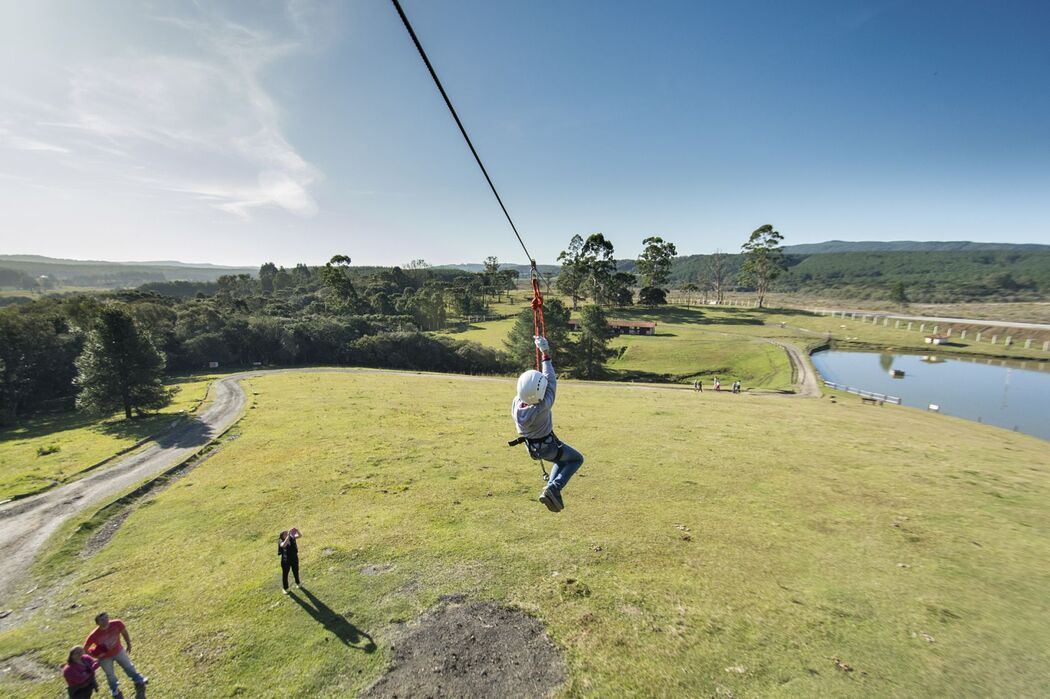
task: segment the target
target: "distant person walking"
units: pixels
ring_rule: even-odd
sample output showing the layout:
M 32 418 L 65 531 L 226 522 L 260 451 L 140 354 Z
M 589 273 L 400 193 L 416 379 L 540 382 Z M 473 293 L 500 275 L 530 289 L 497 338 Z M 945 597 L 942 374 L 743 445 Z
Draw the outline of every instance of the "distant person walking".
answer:
M 721 386 L 720 379 L 717 377 L 715 377 L 714 382 L 714 389 L 716 392 L 720 392 Z
M 86 654 L 82 646 L 74 646 L 70 651 L 67 658 L 67 663 L 63 669 L 63 676 L 67 684 L 67 691 L 69 699 L 90 699 L 91 695 L 99 688 L 94 674 L 101 663 L 90 655 Z
M 738 380 L 733 383 L 733 387 L 732 392 L 736 394 L 740 393 L 741 387 L 741 382 Z
M 278 551 L 281 561 L 283 594 L 288 594 L 289 583 L 288 578 L 289 571 L 293 572 L 296 587 L 301 589 L 297 540 L 301 535 L 298 529 L 293 527 L 291 530 L 283 531 L 279 534 Z
M 695 392 L 699 392 L 702 390 L 700 381 L 696 380 L 694 380 L 693 384 L 693 388 Z
M 119 689 L 117 676 L 113 666 L 115 661 L 136 686 L 144 687 L 149 681 L 137 671 L 129 656 L 132 643 L 124 623 L 118 619 L 110 620 L 108 613 L 102 612 L 95 617 L 96 629 L 89 634 L 84 644 L 85 652 L 96 658 L 105 673 L 112 696 L 116 699 L 122 699 L 123 696 Z M 120 643 L 123 637 L 126 648 Z
M 696 389 L 697 391 L 702 393 L 703 392 L 703 388 L 702 379 L 696 381 Z

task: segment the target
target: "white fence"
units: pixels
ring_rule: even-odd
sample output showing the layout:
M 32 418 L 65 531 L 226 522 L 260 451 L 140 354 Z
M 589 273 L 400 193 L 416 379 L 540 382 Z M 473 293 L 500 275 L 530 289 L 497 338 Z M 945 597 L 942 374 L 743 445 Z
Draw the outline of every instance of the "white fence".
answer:
M 884 394 L 863 390 L 832 382 L 826 380 L 822 382 L 827 386 L 834 389 L 857 395 L 861 397 L 897 405 L 901 405 L 901 398 Z

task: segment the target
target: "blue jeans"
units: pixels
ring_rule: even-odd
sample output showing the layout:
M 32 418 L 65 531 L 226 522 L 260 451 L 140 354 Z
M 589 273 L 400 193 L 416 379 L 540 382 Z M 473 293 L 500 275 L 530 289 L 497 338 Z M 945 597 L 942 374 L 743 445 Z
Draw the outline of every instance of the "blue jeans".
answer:
M 563 443 L 561 447 L 562 453 L 561 458 L 556 461 L 558 449 L 557 443 L 552 440 L 549 444 L 544 445 L 536 453 L 537 458 L 553 463 L 548 483 L 562 490 L 570 479 L 583 464 L 584 458 L 580 453 L 568 445 Z
M 135 684 L 141 684 L 143 680 L 143 676 L 138 673 L 126 651 L 123 649 L 115 656 L 98 661 L 106 676 L 108 684 L 112 694 L 116 696 L 118 692 L 118 681 L 114 666 L 114 661 L 119 665 Z

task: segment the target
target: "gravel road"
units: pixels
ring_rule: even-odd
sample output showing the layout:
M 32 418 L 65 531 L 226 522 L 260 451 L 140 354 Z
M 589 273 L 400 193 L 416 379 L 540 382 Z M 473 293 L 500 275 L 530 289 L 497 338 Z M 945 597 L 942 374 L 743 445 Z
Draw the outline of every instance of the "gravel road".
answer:
M 161 473 L 193 455 L 236 421 L 244 409 L 246 397 L 238 382 L 242 376 L 231 376 L 216 381 L 211 390 L 212 402 L 204 411 L 160 437 L 155 442 L 106 468 L 90 475 L 35 496 L 0 505 L 0 558 L 6 564 L 0 567 L 0 606 L 4 605 L 46 541 L 67 519 L 87 508 L 108 500 L 146 479 Z

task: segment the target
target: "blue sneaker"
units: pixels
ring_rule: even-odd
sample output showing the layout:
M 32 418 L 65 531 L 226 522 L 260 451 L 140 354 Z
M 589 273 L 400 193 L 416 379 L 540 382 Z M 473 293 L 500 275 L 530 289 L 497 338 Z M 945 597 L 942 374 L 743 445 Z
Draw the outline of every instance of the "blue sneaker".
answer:
M 552 512 L 559 512 L 564 508 L 564 504 L 560 494 L 560 490 L 555 485 L 547 485 L 539 497 L 539 501 L 543 504 Z

